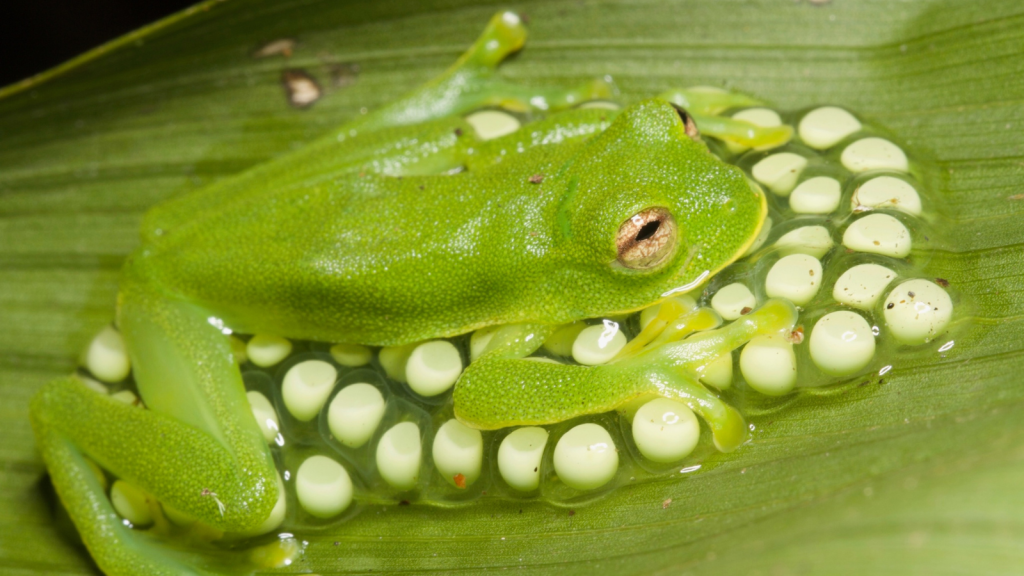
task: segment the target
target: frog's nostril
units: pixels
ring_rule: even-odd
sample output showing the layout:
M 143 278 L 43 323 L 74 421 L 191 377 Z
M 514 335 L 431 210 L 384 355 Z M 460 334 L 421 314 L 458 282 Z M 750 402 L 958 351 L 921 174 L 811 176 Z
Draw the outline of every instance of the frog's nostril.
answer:
M 679 116 L 681 121 L 683 124 L 686 135 L 695 141 L 700 141 L 700 133 L 695 121 L 689 113 L 684 109 L 676 104 L 671 104 Z

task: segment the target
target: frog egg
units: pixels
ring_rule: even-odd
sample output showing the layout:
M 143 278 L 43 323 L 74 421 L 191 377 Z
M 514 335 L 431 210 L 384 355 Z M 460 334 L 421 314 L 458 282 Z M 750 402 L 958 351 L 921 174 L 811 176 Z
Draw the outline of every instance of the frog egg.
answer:
M 501 137 L 514 132 L 520 128 L 520 124 L 519 120 L 507 113 L 495 110 L 482 110 L 468 115 L 465 119 L 473 128 L 481 140 L 489 140 Z
M 251 410 L 264 438 L 268 443 L 273 441 L 277 436 L 280 429 L 277 414 L 272 404 L 262 393 L 255 391 L 248 391 L 246 395 L 250 405 Z
M 337 371 L 333 365 L 320 360 L 308 360 L 299 363 L 290 368 L 283 379 L 282 395 L 286 408 L 299 421 L 308 422 L 316 416 L 325 403 L 337 379 Z
M 665 398 L 659 398 L 646 403 L 638 410 L 633 419 L 632 426 L 633 439 L 639 451 L 647 458 L 653 461 L 662 463 L 678 461 L 690 454 L 697 444 L 700 434 L 700 427 L 696 417 L 687 405 L 677 401 Z
M 606 320 L 600 325 L 589 326 L 580 332 L 573 344 L 572 351 L 572 358 L 581 365 L 597 365 L 606 363 L 616 356 L 627 343 L 626 335 L 620 330 L 618 323 Z
M 141 399 L 131 390 L 126 389 L 115 393 L 111 394 L 111 398 L 118 401 L 132 406 L 141 407 L 143 406 Z
M 592 100 L 582 103 L 577 107 L 581 109 L 593 109 L 616 110 L 621 109 L 621 106 L 614 102 L 597 100 Z
M 852 172 L 857 173 L 885 169 L 901 171 L 907 171 L 909 167 L 907 158 L 902 149 L 887 140 L 876 137 L 870 137 L 856 141 L 845 148 L 841 155 L 841 164 Z
M 725 390 L 731 387 L 733 376 L 733 358 L 731 352 L 727 352 L 705 365 L 703 371 L 700 376 L 701 381 L 720 390 Z
M 847 111 L 837 107 L 827 106 L 813 110 L 803 117 L 798 126 L 798 133 L 802 141 L 810 147 L 819 150 L 823 150 L 831 147 L 852 134 L 861 130 L 862 125 L 854 116 Z
M 790 207 L 798 214 L 827 214 L 835 211 L 839 206 L 841 199 L 841 185 L 836 179 L 825 176 L 817 176 L 804 181 L 795 188 L 789 198 Z
M 572 348 L 575 341 L 579 335 L 587 326 L 583 321 L 577 321 L 565 325 L 557 329 L 543 344 L 543 348 L 550 353 L 557 356 L 568 357 L 572 355 Z
M 718 290 L 712 298 L 710 303 L 712 308 L 724 319 L 729 321 L 734 320 L 751 311 L 756 307 L 756 299 L 752 292 L 744 284 L 736 282 L 728 285 Z
M 884 290 L 896 277 L 896 273 L 887 267 L 875 264 L 863 264 L 852 267 L 842 274 L 837 280 L 833 290 L 833 298 L 840 303 L 863 310 L 870 310 L 876 303 Z
M 843 245 L 852 250 L 860 252 L 878 254 L 898 258 L 903 258 L 910 254 L 912 245 L 911 235 L 909 231 L 898 219 L 886 214 L 870 214 L 855 221 L 845 230 L 843 237 Z
M 418 343 L 413 343 L 395 346 L 386 346 L 381 349 L 379 353 L 378 359 L 385 372 L 390 378 L 399 382 L 406 382 L 406 368 L 408 360 Z
M 806 254 L 793 254 L 782 258 L 772 266 L 767 275 L 765 283 L 766 293 L 770 298 L 787 298 L 794 304 L 802 306 L 810 302 L 817 293 L 820 287 L 822 276 L 822 267 L 818 259 Z
M 278 496 L 277 500 L 269 516 L 258 526 L 251 530 L 245 531 L 238 535 L 250 537 L 266 534 L 280 527 L 284 520 L 287 510 L 287 498 L 285 486 L 279 474 L 277 476 Z
M 365 444 L 373 435 L 380 423 L 385 411 L 386 403 L 380 391 L 374 386 L 364 383 L 355 383 L 345 387 L 333 398 L 329 406 L 327 415 L 328 425 L 332 435 L 341 443 L 351 448 L 358 448 Z
M 782 125 L 782 119 L 776 111 L 766 108 L 749 108 L 732 115 L 732 119 L 744 121 L 759 127 L 768 128 L 777 127 Z M 749 147 L 731 142 L 725 142 L 726 146 L 732 153 L 738 153 L 747 150 Z
M 750 387 L 763 394 L 773 396 L 786 394 L 794 388 L 797 377 L 796 359 L 792 344 L 785 338 L 779 335 L 766 335 L 752 338 L 744 347 L 740 356 L 740 371 Z
M 104 382 L 115 383 L 124 380 L 130 372 L 130 361 L 127 354 L 123 338 L 119 332 L 110 325 L 98 332 L 88 346 L 85 356 L 85 366 L 95 377 Z
M 773 221 L 771 217 L 767 216 L 758 235 L 744 254 L 743 257 L 749 256 L 758 250 L 764 243 L 767 239 L 773 225 Z
M 548 433 L 545 429 L 538 427 L 525 427 L 517 429 L 505 437 L 500 444 L 498 452 L 498 466 L 499 472 L 507 484 L 517 490 L 525 492 L 536 490 L 539 486 L 541 461 L 548 438 Z
M 247 344 L 239 338 L 233 335 L 228 335 L 227 337 L 230 345 L 233 358 L 236 364 L 241 365 L 248 361 Z
M 351 504 L 353 496 L 353 486 L 348 473 L 343 466 L 331 458 L 320 455 L 315 455 L 306 459 L 298 468 L 295 479 L 295 491 L 300 506 L 310 515 L 320 518 L 331 518 L 341 513 Z
M 402 422 L 387 430 L 381 437 L 376 450 L 376 462 L 379 474 L 390 486 L 398 490 L 410 490 L 415 487 L 419 477 L 422 452 L 419 427 L 413 422 Z
M 871 326 L 863 317 L 853 312 L 839 311 L 825 315 L 816 322 L 812 330 L 809 341 L 810 356 L 812 360 L 823 373 L 834 376 L 844 376 L 857 373 L 867 366 L 873 358 L 875 349 L 875 341 Z
M 490 342 L 501 326 L 489 326 L 473 332 L 470 338 L 470 362 L 476 361 L 485 351 Z
M 329 351 L 331 356 L 338 364 L 348 367 L 359 367 L 364 366 L 370 362 L 372 358 L 372 352 L 368 347 L 356 344 L 347 344 L 339 343 L 332 346 Z
M 80 374 L 75 374 L 74 377 L 88 388 L 98 393 L 105 395 L 109 394 L 109 389 L 101 382 Z
M 915 279 L 901 283 L 888 295 L 884 308 L 884 316 L 886 324 L 896 339 L 905 344 L 917 345 L 928 342 L 944 330 L 950 320 L 953 307 L 949 296 L 939 285 L 927 280 Z
M 164 514 L 170 522 L 177 526 L 185 527 L 193 524 L 197 522 L 197 520 L 189 515 L 173 507 L 166 503 L 160 503 Z
M 432 448 L 432 454 L 435 466 L 440 474 L 450 484 L 459 488 L 464 488 L 474 483 L 480 477 L 483 454 L 483 443 L 481 431 L 470 428 L 455 419 L 451 419 L 444 423 L 438 430 L 435 436 Z M 455 478 L 462 475 L 461 482 Z
M 661 310 L 661 305 L 660 303 L 642 310 L 640 316 L 640 323 L 641 329 L 645 329 Z M 677 303 L 686 311 L 690 311 L 697 308 L 696 302 L 691 296 L 682 295 L 670 297 Z
M 602 426 L 592 423 L 585 423 L 576 426 L 564 434 L 558 441 L 555 447 L 553 461 L 556 474 L 565 485 L 578 490 L 591 490 L 605 485 L 615 476 L 618 466 L 617 449 L 610 435 Z
M 276 365 L 287 357 L 292 352 L 292 343 L 287 339 L 276 336 L 264 334 L 258 334 L 252 337 L 247 345 L 246 350 L 249 360 L 254 364 L 261 367 L 270 367 Z
M 904 180 L 890 176 L 879 176 L 868 181 L 857 188 L 852 196 L 851 206 L 854 211 L 861 211 L 880 208 L 892 208 L 916 216 L 921 214 L 922 207 L 920 198 L 915 188 L 909 183 Z
M 793 230 L 783 235 L 776 241 L 775 245 L 783 255 L 798 254 L 806 254 L 819 259 L 829 252 L 834 245 L 830 231 L 823 226 L 804 226 Z
M 775 194 L 786 198 L 793 189 L 801 173 L 808 164 L 808 160 L 801 155 L 789 152 L 781 152 L 766 157 L 753 166 L 752 173 L 754 179 L 764 185 Z
M 135 527 L 149 526 L 153 521 L 153 516 L 150 507 L 151 496 L 139 488 L 122 480 L 118 480 L 113 483 L 110 492 L 110 500 L 116 512 Z
M 458 350 L 452 343 L 446 340 L 435 340 L 418 345 L 414 350 L 407 361 L 406 370 L 406 378 L 411 389 L 422 396 L 427 397 L 435 396 L 444 392 L 451 388 L 459 378 L 463 368 L 462 360 Z

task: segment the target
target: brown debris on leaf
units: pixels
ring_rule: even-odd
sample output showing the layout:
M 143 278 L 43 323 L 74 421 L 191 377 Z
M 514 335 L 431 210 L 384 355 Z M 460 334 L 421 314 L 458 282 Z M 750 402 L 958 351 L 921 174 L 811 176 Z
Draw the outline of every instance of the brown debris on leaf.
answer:
M 358 63 L 340 63 L 329 66 L 332 85 L 336 87 L 346 87 L 355 83 L 358 78 L 361 69 Z
M 798 345 L 803 343 L 804 339 L 804 330 L 803 326 L 798 326 L 789 334 L 788 339 L 792 344 Z
M 269 42 L 263 45 L 252 53 L 252 58 L 265 58 L 277 55 L 283 55 L 286 59 L 292 56 L 296 43 L 295 39 L 287 38 L 281 38 Z
M 282 74 L 282 81 L 289 104 L 297 108 L 307 108 L 321 98 L 322 94 L 322 90 L 320 86 L 313 77 L 303 70 L 295 69 L 285 70 Z

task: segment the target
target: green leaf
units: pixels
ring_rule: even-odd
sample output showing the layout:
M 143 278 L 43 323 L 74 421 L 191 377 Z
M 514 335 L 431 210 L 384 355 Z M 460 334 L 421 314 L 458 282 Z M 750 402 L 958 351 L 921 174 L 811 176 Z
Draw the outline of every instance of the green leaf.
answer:
M 513 568 L 529 573 L 910 574 L 1018 572 L 1024 561 L 1024 494 L 1019 485 L 1024 473 L 1024 225 L 1024 8 L 1018 0 L 832 0 L 694 0 L 690 2 L 566 0 L 522 3 L 533 34 L 525 52 L 502 71 L 515 81 L 568 84 L 611 73 L 628 99 L 682 85 L 711 84 L 742 90 L 790 109 L 826 102 L 847 106 L 901 139 L 916 155 L 930 184 L 941 191 L 946 247 L 930 252 L 929 272 L 950 281 L 969 316 L 948 352 L 929 351 L 898 362 L 883 382 L 788 398 L 755 415 L 756 441 L 711 469 L 623 487 L 598 502 L 571 511 L 541 503 L 484 502 L 468 508 L 372 507 L 336 531 L 310 537 L 308 554 L 293 570 L 326 573 L 378 571 L 477 571 Z M 0 545 L 0 571 L 9 574 L 80 574 L 95 571 L 86 555 L 53 522 L 26 414 L 29 396 L 45 381 L 72 369 L 78 351 L 112 315 L 119 262 L 136 244 L 141 213 L 156 202 L 212 182 L 301 145 L 365 108 L 375 107 L 444 69 L 475 36 L 498 5 L 477 6 L 463 0 L 342 3 L 323 0 L 209 2 L 114 42 L 37 78 L 0 90 Z M 288 106 L 280 82 L 284 68 L 303 68 L 319 80 L 326 95 L 308 110 Z M 293 56 L 251 57 L 261 44 L 282 37 L 298 40 Z M 358 63 L 360 74 L 350 87 L 332 84 L 332 68 Z

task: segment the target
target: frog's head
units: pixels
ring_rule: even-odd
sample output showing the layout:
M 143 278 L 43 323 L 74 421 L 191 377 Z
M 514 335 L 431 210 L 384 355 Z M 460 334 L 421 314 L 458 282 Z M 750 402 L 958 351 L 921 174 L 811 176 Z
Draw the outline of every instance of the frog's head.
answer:
M 737 169 L 717 159 L 700 139 L 699 128 L 685 111 L 658 99 L 643 101 L 624 110 L 604 133 L 587 144 L 559 178 L 565 190 L 557 212 L 558 234 L 563 239 L 573 284 L 587 286 L 585 302 L 574 302 L 574 308 L 588 316 L 628 311 L 647 306 L 667 296 L 691 290 L 743 254 L 755 240 L 766 215 L 765 195 Z

